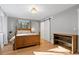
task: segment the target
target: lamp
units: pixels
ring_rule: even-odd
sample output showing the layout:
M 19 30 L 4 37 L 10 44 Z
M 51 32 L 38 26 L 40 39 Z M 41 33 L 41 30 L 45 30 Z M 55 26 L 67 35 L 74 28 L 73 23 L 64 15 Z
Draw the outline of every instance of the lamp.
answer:
M 35 32 L 35 28 L 32 27 L 32 32 Z
M 37 13 L 37 10 L 34 6 L 31 10 L 31 11 L 33 14 Z

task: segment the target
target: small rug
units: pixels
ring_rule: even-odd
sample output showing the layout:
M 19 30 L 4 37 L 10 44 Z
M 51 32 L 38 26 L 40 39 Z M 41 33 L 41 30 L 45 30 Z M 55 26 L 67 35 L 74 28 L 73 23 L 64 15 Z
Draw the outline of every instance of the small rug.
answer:
M 60 46 L 58 46 L 58 47 L 50 49 L 45 52 L 34 51 L 32 52 L 36 55 L 69 55 L 70 54 L 70 50 L 64 48 Z
M 67 55 L 65 53 L 61 53 L 49 52 L 38 52 L 34 51 L 33 53 L 36 55 Z
M 49 51 L 60 52 L 66 53 L 70 53 L 70 50 L 67 49 L 63 47 L 59 46 L 58 47 L 47 50 Z

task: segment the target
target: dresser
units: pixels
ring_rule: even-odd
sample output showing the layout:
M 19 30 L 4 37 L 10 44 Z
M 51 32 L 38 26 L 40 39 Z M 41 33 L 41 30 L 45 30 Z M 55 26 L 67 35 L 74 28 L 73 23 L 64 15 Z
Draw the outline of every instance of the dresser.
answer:
M 63 34 L 59 33 L 61 34 L 57 33 L 59 34 L 55 33 L 54 36 L 54 44 L 56 44 L 64 47 L 65 48 L 69 49 L 71 52 L 73 54 L 77 52 L 77 44 L 78 46 L 77 41 L 78 36 L 75 34 Z

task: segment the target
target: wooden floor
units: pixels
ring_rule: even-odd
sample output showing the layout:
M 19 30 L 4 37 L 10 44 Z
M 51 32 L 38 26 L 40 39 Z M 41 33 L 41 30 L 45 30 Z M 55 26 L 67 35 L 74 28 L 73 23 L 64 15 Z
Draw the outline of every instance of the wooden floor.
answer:
M 33 46 L 20 49 L 16 50 L 13 50 L 13 44 L 11 43 L 7 45 L 2 49 L 0 50 L 0 54 L 3 55 L 34 55 L 33 52 L 34 51 L 45 51 L 55 47 L 54 45 L 44 40 L 41 40 L 40 43 L 40 45 Z

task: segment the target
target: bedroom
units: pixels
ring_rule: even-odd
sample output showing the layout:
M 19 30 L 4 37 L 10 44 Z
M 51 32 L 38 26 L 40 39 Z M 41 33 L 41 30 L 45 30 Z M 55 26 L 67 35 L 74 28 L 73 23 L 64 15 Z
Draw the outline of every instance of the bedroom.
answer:
M 0 18 L 1 23 L 0 24 L 0 32 L 4 32 L 4 42 L 5 46 L 7 47 L 2 47 L 4 46 L 2 43 L 1 46 L 3 51 L 1 51 L 3 55 L 4 54 L 26 54 L 26 55 L 32 53 L 34 52 L 32 51 L 44 51 L 48 50 L 52 48 L 54 48 L 54 39 L 53 41 L 54 37 L 53 35 L 56 33 L 60 33 L 73 34 L 73 33 L 77 34 L 78 32 L 78 21 L 77 16 L 78 18 L 78 13 L 77 11 L 79 7 L 79 5 L 71 4 L 51 4 L 47 5 L 49 4 L 32 5 L 22 4 L 24 5 L 18 4 L 20 5 L 13 4 L 15 5 L 11 4 L 13 5 L 9 5 L 3 4 L 5 5 L 0 5 L 1 6 L 0 11 L 1 11 L 0 14 L 1 15 Z M 35 43 L 37 42 L 38 45 L 36 46 L 34 46 L 28 48 L 23 48 L 22 51 L 21 50 L 21 49 L 15 51 L 13 50 L 7 52 L 7 51 L 9 48 L 13 49 L 13 46 L 7 46 L 8 42 L 9 44 L 14 43 L 16 43 L 10 38 L 15 38 L 15 35 L 17 36 L 19 36 L 15 34 L 19 33 L 17 32 L 21 33 L 23 33 L 23 34 L 20 34 L 24 36 L 25 35 L 30 35 L 29 40 L 30 38 L 32 39 L 32 37 L 31 35 L 37 35 L 38 33 L 38 37 L 36 40 L 37 40 L 36 42 L 33 40 L 32 41 L 34 42 L 30 42 L 34 45 L 37 44 Z M 24 20 L 30 20 L 28 21 L 30 25 L 29 27 L 29 25 L 25 26 L 26 24 L 24 26 L 24 22 L 25 23 L 28 22 Z M 19 22 L 18 20 L 21 20 L 21 24 L 23 21 L 23 24 L 20 25 L 20 27 L 17 25 Z M 42 43 L 39 40 L 40 38 L 43 39 L 45 39 L 45 43 L 44 41 L 42 41 L 44 43 Z M 22 44 L 19 45 L 26 44 L 26 46 L 28 42 L 24 43 L 25 42 L 24 40 Z M 25 30 L 27 30 L 26 32 L 29 32 L 30 30 L 31 34 L 30 33 L 24 34 L 25 33 Z M 21 39 L 24 39 L 24 37 L 21 37 Z M 28 28 L 26 29 L 22 29 L 23 28 Z M 21 52 L 22 53 L 19 53 L 20 50 Z M 23 41 L 18 40 L 21 42 Z M 3 21 L 1 20 L 2 18 L 3 20 Z M 23 31 L 21 32 L 20 30 L 21 30 Z M 39 41 L 40 42 L 40 43 L 39 45 Z M 24 51 L 27 50 L 29 51 Z M 18 30 L 18 26 L 19 28 Z M 22 32 L 24 31 L 24 33 Z M 39 38 L 39 36 L 41 37 Z M 8 37 L 8 41 L 7 39 Z M 43 44 L 42 46 L 41 44 Z M 32 48 L 35 47 L 34 48 L 34 49 Z M 30 50 L 32 49 L 34 50 Z M 37 36 L 35 37 L 36 38 Z M 12 42 L 9 42 L 10 41 Z M 25 52 L 27 53 L 24 53 Z M 21 29 L 20 28 L 21 27 Z

